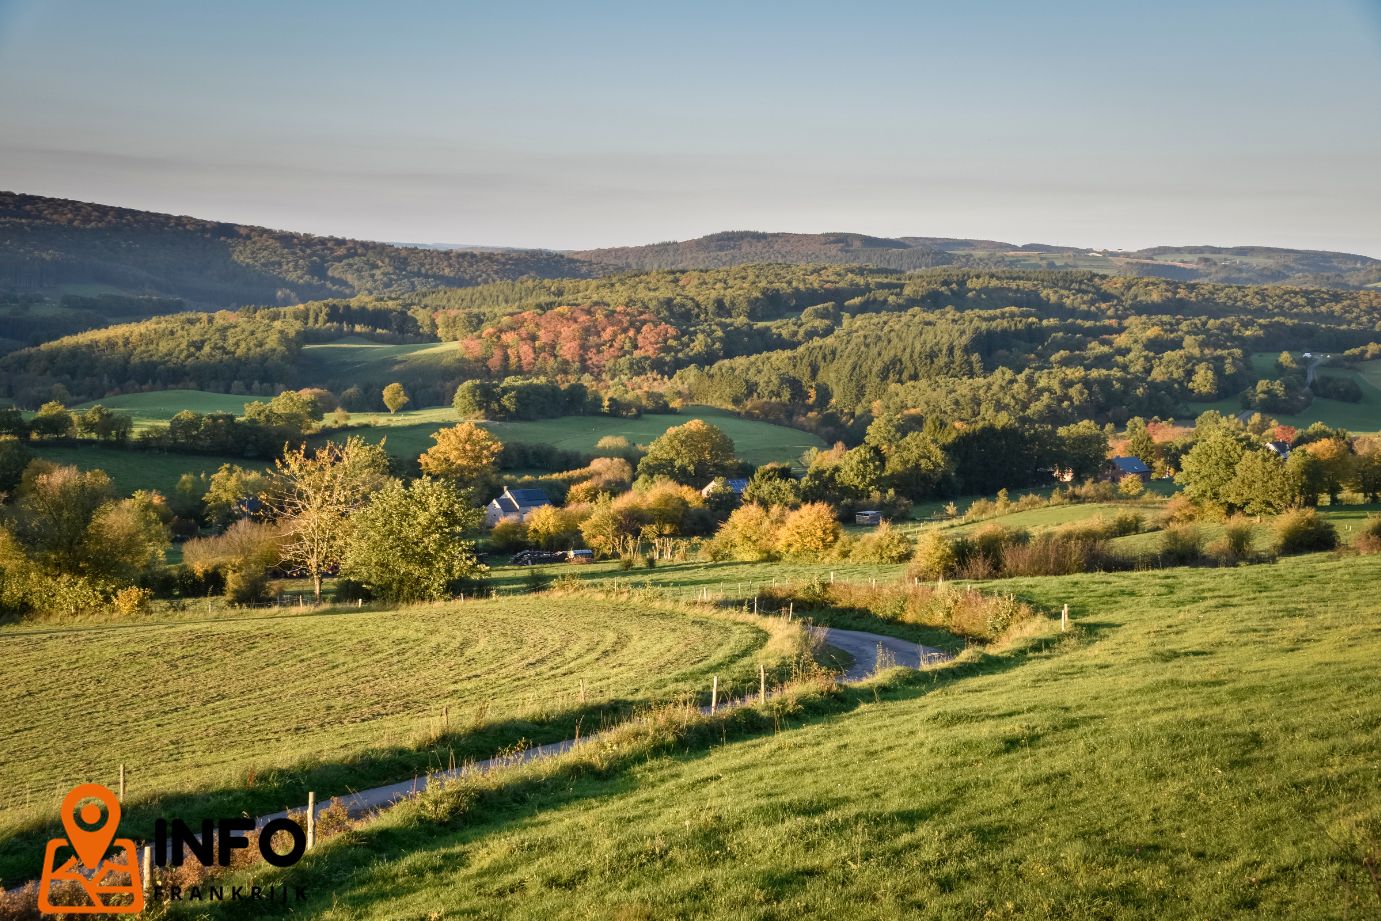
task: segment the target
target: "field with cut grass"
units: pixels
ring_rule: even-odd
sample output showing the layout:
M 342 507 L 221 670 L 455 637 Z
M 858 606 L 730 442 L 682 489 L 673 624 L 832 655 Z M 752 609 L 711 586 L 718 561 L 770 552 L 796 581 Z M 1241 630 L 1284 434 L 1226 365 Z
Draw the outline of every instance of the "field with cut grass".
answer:
M 0 628 L 6 679 L 0 690 L 0 733 L 7 753 L 0 767 L 0 880 L 18 880 L 32 861 L 25 848 L 56 818 L 54 795 L 83 780 L 114 784 L 121 762 L 129 773 L 128 822 L 137 834 L 157 803 L 205 814 L 265 813 L 305 801 L 307 789 L 330 793 L 408 778 L 452 759 L 486 757 L 520 740 L 553 741 L 571 736 L 581 720 L 587 732 L 641 704 L 708 689 L 712 673 L 725 683 L 754 681 L 760 653 L 773 665 L 792 656 L 794 627 L 667 608 L 656 601 L 549 595 L 451 603 L 394 610 L 246 613 L 209 620 L 191 613 L 146 620 L 49 627 L 19 624 Z
M 165 453 L 118 448 L 94 444 L 54 446 L 37 443 L 30 446 L 35 456 L 57 463 L 74 465 L 81 469 L 99 468 L 110 475 L 117 495 L 126 495 L 138 489 L 155 490 L 166 496 L 171 495 L 183 473 L 211 475 L 223 464 L 228 463 L 252 469 L 264 468 L 271 465 L 261 461 L 239 457 Z
M 1381 633 L 1374 589 L 1381 577 L 1381 557 L 1342 559 L 1317 554 L 1267 566 L 1013 580 L 991 584 L 1049 610 L 1069 601 L 1077 629 L 975 654 L 951 668 L 891 676 L 778 718 L 757 736 L 707 730 L 690 743 L 622 762 L 586 756 L 593 769 L 533 766 L 494 780 L 491 791 L 439 824 L 419 809 L 403 809 L 315 852 L 294 869 L 256 878 L 304 885 L 313 895 L 307 913 L 322 918 L 468 917 L 968 918 L 1361 918 L 1381 908 L 1362 861 L 1381 856 L 1381 700 L 1375 692 Z

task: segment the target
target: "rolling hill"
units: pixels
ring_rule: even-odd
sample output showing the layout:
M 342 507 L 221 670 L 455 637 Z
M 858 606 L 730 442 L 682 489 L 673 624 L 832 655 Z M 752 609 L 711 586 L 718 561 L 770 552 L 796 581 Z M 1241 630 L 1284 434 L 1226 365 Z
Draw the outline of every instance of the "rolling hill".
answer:
M 0 192 L 0 289 L 59 295 L 117 294 L 180 298 L 198 306 L 223 307 L 250 304 L 289 304 L 322 297 L 404 293 L 426 288 L 467 285 L 530 276 L 553 277 L 585 276 L 596 270 L 589 262 L 542 250 L 492 252 L 428 249 L 312 235 L 10 192 Z

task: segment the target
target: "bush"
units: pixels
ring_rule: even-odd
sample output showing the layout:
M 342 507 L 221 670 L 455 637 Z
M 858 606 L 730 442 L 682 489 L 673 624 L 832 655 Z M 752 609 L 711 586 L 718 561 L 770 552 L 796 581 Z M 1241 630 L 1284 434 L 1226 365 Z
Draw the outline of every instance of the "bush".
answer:
M 937 531 L 931 530 L 923 532 L 917 542 L 912 562 L 907 571 L 907 577 L 914 580 L 933 581 L 950 577 L 955 573 L 959 560 L 953 543 L 945 536 Z
M 234 604 L 241 605 L 258 603 L 268 599 L 268 574 L 262 569 L 255 569 L 231 570 L 225 575 L 225 593 L 228 600 Z
M 1162 558 L 1173 564 L 1188 564 L 1198 560 L 1202 557 L 1203 537 L 1198 527 L 1192 524 L 1184 523 L 1170 525 L 1161 534 L 1160 551 Z
M 1015 529 L 996 524 L 989 524 L 975 530 L 968 538 L 972 557 L 984 557 L 995 571 L 1000 571 L 1003 564 L 1004 551 L 1009 547 L 1026 543 L 1029 539 L 1029 533 L 1022 529 Z
M 153 597 L 153 592 L 146 588 L 131 586 L 116 591 L 113 597 L 112 602 L 117 612 L 122 615 L 129 616 L 146 611 Z
M 1381 515 L 1372 515 L 1366 519 L 1355 541 L 1355 546 L 1358 551 L 1364 553 L 1376 553 L 1381 552 Z
M 1336 548 L 1339 542 L 1336 530 L 1332 524 L 1319 516 L 1314 509 L 1298 509 L 1283 514 L 1277 519 L 1275 527 L 1277 550 L 1281 555 L 1331 550 Z
M 1146 487 L 1144 480 L 1140 476 L 1133 474 L 1128 474 L 1120 479 L 1118 483 L 1118 492 L 1122 497 L 1132 499 L 1140 498 L 1145 493 Z
M 785 556 L 810 558 L 817 558 L 831 550 L 838 541 L 842 532 L 831 507 L 824 502 L 810 502 L 787 514 L 778 533 L 778 548 Z
M 526 547 L 528 543 L 526 527 L 523 522 L 515 517 L 503 519 L 497 522 L 490 532 L 489 539 L 491 547 L 498 552 L 512 552 Z
M 874 531 L 858 539 L 851 549 L 850 557 L 853 561 L 865 563 L 891 564 L 905 562 L 911 558 L 915 550 L 915 544 L 909 535 L 895 529 L 889 524 L 885 522 Z
M 1065 575 L 1097 571 L 1107 568 L 1111 557 L 1102 539 L 1049 533 L 1027 543 L 1012 545 L 1006 548 L 1003 561 L 1003 576 L 1034 576 Z
M 1252 524 L 1249 520 L 1240 516 L 1234 516 L 1225 523 L 1223 539 L 1214 546 L 1215 554 L 1228 563 L 1235 563 L 1250 556 L 1252 551 L 1254 532 Z
M 1162 516 L 1163 525 L 1167 527 L 1173 525 L 1190 523 L 1198 520 L 1201 514 L 1201 509 L 1193 500 L 1182 494 L 1176 494 L 1166 503 Z

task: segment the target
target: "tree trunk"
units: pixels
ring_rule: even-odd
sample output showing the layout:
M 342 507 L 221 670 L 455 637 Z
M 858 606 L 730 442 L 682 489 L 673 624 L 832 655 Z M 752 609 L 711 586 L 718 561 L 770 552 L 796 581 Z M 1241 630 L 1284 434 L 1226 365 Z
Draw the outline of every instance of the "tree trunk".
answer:
M 321 599 L 322 579 L 321 573 L 317 570 L 312 573 L 314 589 L 314 598 L 316 603 L 320 604 Z

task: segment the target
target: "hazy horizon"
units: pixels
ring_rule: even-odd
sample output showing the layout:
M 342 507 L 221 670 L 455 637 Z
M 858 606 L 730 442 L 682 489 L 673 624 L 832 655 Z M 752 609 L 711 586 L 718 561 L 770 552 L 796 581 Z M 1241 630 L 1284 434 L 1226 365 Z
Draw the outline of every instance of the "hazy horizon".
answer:
M 1372 0 L 1158 5 L 1132 8 L 1078 2 L 1042 9 L 1003 0 L 962 6 L 865 2 L 844 13 L 826 4 L 705 4 L 692 13 L 619 3 L 577 8 L 540 2 L 502 10 L 473 4 L 245 3 L 224 7 L 149 1 L 115 5 L 74 0 L 0 0 L 0 188 L 309 233 L 411 243 L 568 250 L 683 240 L 732 229 L 968 238 L 1131 250 L 1153 245 L 1274 246 L 1381 255 L 1381 124 L 1373 116 L 1381 78 L 1381 5 Z

